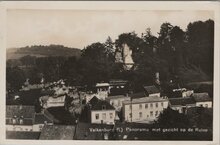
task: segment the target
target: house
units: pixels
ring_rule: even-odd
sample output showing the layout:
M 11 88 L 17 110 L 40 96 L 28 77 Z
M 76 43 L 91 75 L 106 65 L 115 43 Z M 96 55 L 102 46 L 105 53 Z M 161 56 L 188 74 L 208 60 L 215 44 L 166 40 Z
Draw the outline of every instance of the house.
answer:
M 190 97 L 178 98 L 170 98 L 169 101 L 169 106 L 174 110 L 178 110 L 180 114 L 181 113 L 187 113 L 187 109 L 193 107 L 199 107 L 212 108 L 212 99 L 209 97 L 208 93 L 193 93 Z
M 116 116 L 115 108 L 107 102 L 108 101 L 98 99 L 97 97 L 93 97 L 89 102 L 88 104 L 90 109 L 90 113 L 89 113 L 90 115 L 91 123 L 98 124 L 114 124 Z
M 192 98 L 195 100 L 196 104 L 197 107 L 201 107 L 212 108 L 212 98 L 210 98 L 208 93 L 194 93 L 193 95 L 192 93 Z
M 7 105 L 6 108 L 6 131 L 23 131 L 28 132 L 26 131 L 35 132 L 40 132 L 42 128 L 45 124 L 53 124 L 53 121 L 48 117 L 44 114 L 40 113 L 35 113 L 35 107 L 33 106 L 12 105 L 11 105 Z
M 125 101 L 130 101 L 131 97 L 130 97 L 127 95 L 117 95 L 113 96 L 108 96 L 110 97 L 106 98 L 106 101 L 110 103 L 115 109 L 117 112 L 121 111 L 122 106 L 122 102 Z
M 73 140 L 75 133 L 75 126 L 67 125 L 45 125 L 43 128 L 39 138 L 41 140 Z
M 156 120 L 159 115 L 164 109 L 168 107 L 168 99 L 165 97 L 159 97 L 156 95 L 157 96 L 152 96 L 141 98 L 136 99 L 132 99 L 129 101 L 124 101 L 123 104 L 123 115 L 124 121 L 128 122 L 145 123 L 149 123 L 155 120 Z
M 186 113 L 186 110 L 191 107 L 195 107 L 196 105 L 195 100 L 191 97 L 187 97 L 183 98 L 169 98 L 169 107 L 170 105 L 171 109 L 176 110 L 180 113 Z
M 154 86 L 144 86 L 144 89 L 146 96 L 156 96 L 160 97 L 160 91 L 157 87 L 153 85 Z

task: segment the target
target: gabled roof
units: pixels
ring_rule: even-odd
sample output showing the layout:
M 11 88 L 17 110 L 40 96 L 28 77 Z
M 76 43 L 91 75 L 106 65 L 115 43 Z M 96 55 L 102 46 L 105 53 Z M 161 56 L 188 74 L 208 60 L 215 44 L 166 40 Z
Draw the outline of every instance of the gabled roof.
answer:
M 75 134 L 75 126 L 65 125 L 45 125 L 43 128 L 39 139 L 42 140 L 73 140 L 73 138 Z
M 157 87 L 153 85 L 154 86 L 144 86 L 144 90 L 149 94 L 160 93 L 160 91 Z
M 33 118 L 33 114 L 35 113 L 35 108 L 34 106 L 30 106 L 16 105 L 7 105 L 6 108 L 6 118 L 13 118 L 15 116 L 19 117 L 23 116 L 23 118 Z
M 95 96 L 89 101 L 89 104 L 94 105 L 100 100 Z
M 212 101 L 212 99 L 210 98 L 208 93 L 196 93 L 192 94 L 192 96 L 196 102 L 203 102 L 208 101 Z
M 103 109 L 103 105 L 105 109 L 104 110 L 115 110 L 115 108 L 106 101 L 104 100 L 99 100 L 95 95 L 89 102 L 89 103 L 91 106 L 91 110 L 103 110 Z
M 171 105 L 179 105 L 184 106 L 192 104 L 195 104 L 195 100 L 191 97 L 188 97 L 184 98 L 170 98 L 169 101 Z
M 46 120 L 47 123 L 53 123 L 53 121 L 44 114 L 40 113 L 36 113 L 38 114 L 35 114 L 34 124 L 44 124 Z

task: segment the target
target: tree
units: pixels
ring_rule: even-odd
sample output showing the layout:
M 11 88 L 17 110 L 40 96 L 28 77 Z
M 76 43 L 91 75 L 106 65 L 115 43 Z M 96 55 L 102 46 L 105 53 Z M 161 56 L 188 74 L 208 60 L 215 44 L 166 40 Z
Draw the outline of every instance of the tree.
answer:
M 17 67 L 11 67 L 13 68 L 7 67 L 6 70 L 6 80 L 9 85 L 11 90 L 18 91 L 20 88 L 21 90 L 21 88 L 24 83 L 26 79 L 25 73 L 19 68 Z M 7 89 L 9 89 L 8 87 Z
M 107 48 L 104 44 L 97 42 L 98 43 L 94 43 L 88 46 L 84 49 L 82 51 L 82 56 L 80 60 L 81 72 L 83 74 L 84 78 L 84 83 L 88 85 L 94 85 L 95 83 L 104 81 L 104 82 L 108 81 L 111 77 L 112 73 L 112 69 L 114 64 L 114 55 L 110 52 L 109 52 Z
M 188 51 L 187 56 L 189 63 L 196 65 L 197 67 L 201 67 L 202 70 L 210 76 L 213 77 L 213 65 L 214 59 L 213 61 L 214 53 L 214 21 L 212 20 L 208 20 L 204 22 L 200 21 L 197 21 L 189 24 L 187 27 L 186 35 L 187 39 L 187 45 Z
M 161 127 L 189 127 L 189 121 L 186 115 L 184 114 L 180 114 L 178 111 L 174 110 L 173 110 L 169 107 L 166 109 L 160 114 L 158 119 L 155 124 Z

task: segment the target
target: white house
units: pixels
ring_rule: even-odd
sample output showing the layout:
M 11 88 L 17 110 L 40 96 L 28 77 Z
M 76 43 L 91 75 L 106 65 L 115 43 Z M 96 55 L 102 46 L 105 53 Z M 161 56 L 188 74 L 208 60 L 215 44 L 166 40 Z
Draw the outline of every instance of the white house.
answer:
M 212 108 L 212 98 L 209 97 L 208 93 L 196 93 L 192 94 L 192 96 L 194 99 L 196 103 L 197 108 L 198 107 L 201 107 Z
M 40 132 L 42 128 L 45 124 L 53 124 L 53 121 L 44 114 L 40 113 L 35 113 L 35 109 L 34 106 L 30 106 L 12 105 L 7 105 L 6 108 L 6 131 L 14 131 L 33 132 Z
M 115 122 L 115 118 L 116 116 L 115 112 L 115 108 L 107 102 L 108 101 L 98 99 L 97 97 L 93 97 L 89 102 L 90 110 L 91 123 L 96 124 L 114 124 Z
M 164 109 L 168 107 L 168 100 L 165 96 L 164 98 L 156 96 L 151 96 L 143 98 L 135 99 L 130 100 L 132 101 L 124 101 L 123 104 L 123 117 L 126 122 L 131 122 L 144 123 L 148 123 L 152 121 L 156 120 L 159 115 Z

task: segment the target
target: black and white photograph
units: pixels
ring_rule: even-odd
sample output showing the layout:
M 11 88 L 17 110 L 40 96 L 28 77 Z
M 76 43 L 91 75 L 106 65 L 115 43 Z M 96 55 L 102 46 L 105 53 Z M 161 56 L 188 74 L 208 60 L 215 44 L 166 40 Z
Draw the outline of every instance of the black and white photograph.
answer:
M 46 7 L 43 3 L 33 8 L 34 2 L 31 8 L 27 5 L 10 8 L 6 10 L 6 22 L 5 75 L 5 88 L 3 96 L 5 101 L 3 105 L 4 109 L 4 126 L 5 140 L 70 140 L 137 141 L 213 141 L 215 130 L 215 113 L 216 105 L 215 100 L 220 96 L 214 89 L 219 87 L 215 80 L 216 76 L 215 56 L 216 46 L 216 22 L 219 26 L 219 21 L 216 21 L 216 11 L 211 9 L 161 9 L 143 8 L 149 3 L 143 2 L 141 9 L 130 5 L 126 9 L 126 2 L 121 2 L 115 9 L 116 2 L 110 7 L 94 9 L 93 3 L 81 2 L 82 7 L 71 9 L 71 4 L 59 3 L 59 5 L 64 4 L 69 9 Z

